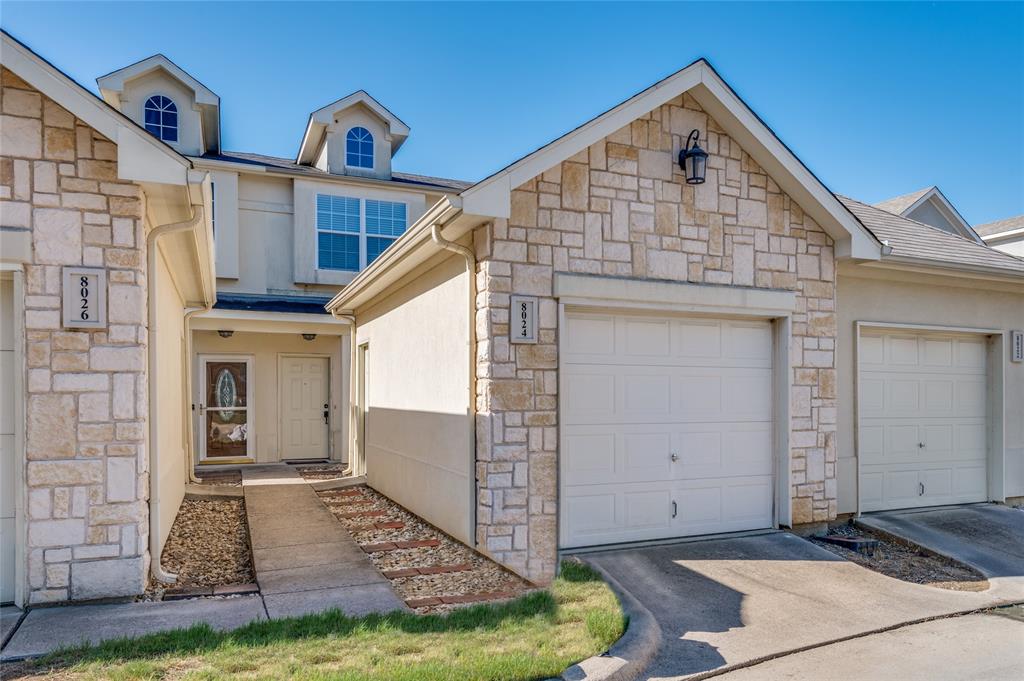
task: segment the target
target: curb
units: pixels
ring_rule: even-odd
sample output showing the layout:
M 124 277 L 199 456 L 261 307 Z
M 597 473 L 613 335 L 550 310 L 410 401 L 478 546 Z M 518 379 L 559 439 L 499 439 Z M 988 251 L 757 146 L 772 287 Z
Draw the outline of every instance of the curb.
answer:
M 339 478 L 324 480 L 310 481 L 308 484 L 312 487 L 315 492 L 326 491 L 351 487 L 367 485 L 366 476 L 356 476 L 358 477 Z
M 660 646 L 662 634 L 660 627 L 651 613 L 631 594 L 603 569 L 586 560 L 587 565 L 599 573 L 615 594 L 628 620 L 627 628 L 622 637 L 612 645 L 606 653 L 590 657 L 566 669 L 558 678 L 564 681 L 633 681 L 648 665 Z

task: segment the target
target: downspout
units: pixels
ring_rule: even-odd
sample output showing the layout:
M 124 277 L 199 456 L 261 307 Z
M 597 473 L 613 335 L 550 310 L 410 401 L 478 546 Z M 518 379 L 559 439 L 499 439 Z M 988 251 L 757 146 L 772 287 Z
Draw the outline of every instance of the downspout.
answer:
M 192 332 L 190 328 L 190 320 L 195 314 L 210 311 L 214 305 L 207 303 L 203 307 L 189 308 L 184 315 L 185 337 L 185 352 L 186 362 L 185 381 L 186 387 L 183 408 L 185 416 L 187 436 L 186 441 L 187 475 L 188 482 L 198 484 L 203 481 L 196 474 L 194 416 L 192 399 L 193 391 Z
M 468 276 L 468 346 L 468 417 L 470 421 L 471 440 L 469 444 L 470 452 L 470 478 L 473 486 L 470 491 L 471 502 L 469 512 L 471 537 L 473 545 L 477 545 L 476 518 L 477 481 L 476 476 L 476 354 L 476 259 L 474 251 L 470 248 L 447 240 L 443 237 L 441 232 L 446 225 L 460 215 L 460 210 L 443 223 L 434 223 L 431 227 L 431 236 L 434 243 L 442 249 L 458 254 L 465 259 Z
M 356 401 L 357 397 L 356 390 L 357 351 L 356 342 L 356 319 L 354 315 L 339 314 L 333 307 L 330 311 L 333 318 L 347 321 L 350 326 L 350 346 L 349 383 L 348 436 L 347 441 L 349 465 L 341 472 L 343 477 L 351 476 L 353 472 L 353 465 L 355 461 L 355 429 Z
M 159 531 L 160 523 L 158 484 L 159 470 L 159 441 L 158 421 L 154 413 L 154 406 L 158 401 L 157 368 L 156 350 L 158 334 L 156 261 L 157 255 L 156 241 L 167 234 L 195 229 L 203 220 L 203 205 L 192 204 L 192 217 L 185 221 L 160 225 L 151 230 L 146 239 L 147 255 L 148 341 L 147 350 L 148 360 L 147 371 L 149 418 L 148 438 L 150 511 L 149 544 L 151 563 L 151 573 L 156 580 L 165 583 L 176 583 L 177 575 L 165 571 L 161 564 Z

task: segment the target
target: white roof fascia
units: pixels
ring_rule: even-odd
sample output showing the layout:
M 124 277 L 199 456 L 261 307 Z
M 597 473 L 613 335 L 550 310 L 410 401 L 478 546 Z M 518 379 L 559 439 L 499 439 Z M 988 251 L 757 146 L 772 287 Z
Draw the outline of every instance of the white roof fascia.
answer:
M 983 239 L 976 233 L 968 222 L 963 218 L 955 207 L 945 196 L 938 187 L 934 186 L 901 213 L 902 217 L 909 217 L 911 213 L 926 202 L 932 200 L 936 201 L 947 214 L 946 218 L 952 218 L 955 227 L 959 228 L 961 235 L 980 244 L 984 243 Z
M 161 142 L 5 32 L 3 32 L 0 56 L 4 65 L 42 93 L 118 145 L 118 178 L 133 181 L 185 185 L 190 162 L 167 145 Z
M 511 190 L 585 149 L 656 108 L 686 92 L 690 93 L 706 110 L 836 242 L 836 255 L 874 261 L 880 257 L 880 243 L 799 160 L 729 87 L 705 60 L 699 60 L 477 184 L 463 191 L 463 211 L 468 214 L 508 219 L 511 212 Z
M 220 98 L 208 88 L 173 62 L 163 54 L 156 54 L 133 64 L 97 78 L 97 84 L 104 99 L 113 105 L 123 91 L 126 82 L 147 74 L 158 69 L 163 69 L 195 93 L 196 103 L 200 105 L 219 106 Z
M 191 318 L 190 326 L 192 330 L 206 330 L 215 331 L 224 329 L 240 332 L 283 333 L 299 333 L 346 334 L 350 332 L 350 321 L 323 314 L 275 312 L 227 309 L 212 309 L 208 311 L 198 313 Z
M 301 164 L 314 162 L 321 147 L 323 131 L 334 121 L 334 117 L 338 112 L 359 104 L 363 104 L 388 125 L 389 134 L 393 137 L 392 154 L 394 154 L 410 134 L 410 128 L 401 120 L 364 90 L 359 90 L 311 113 L 300 146 L 296 161 Z
M 1017 271 L 1000 268 L 933 260 L 903 256 L 886 256 L 876 262 L 864 263 L 865 266 L 900 269 L 914 269 L 921 272 L 948 273 L 958 276 L 971 276 L 976 278 L 1018 282 L 1024 287 L 1024 269 Z
M 1002 232 L 994 233 L 981 237 L 986 244 L 990 242 L 1003 240 L 1015 237 L 1024 237 L 1024 228 L 1017 228 Z

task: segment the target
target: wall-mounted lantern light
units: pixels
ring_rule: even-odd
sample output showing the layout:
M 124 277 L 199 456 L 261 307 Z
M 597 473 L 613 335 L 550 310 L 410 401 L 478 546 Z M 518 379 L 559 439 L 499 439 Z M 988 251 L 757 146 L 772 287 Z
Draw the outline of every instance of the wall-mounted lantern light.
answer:
M 301 334 L 303 339 L 307 341 L 312 341 L 316 339 L 317 335 L 318 334 L 312 333 L 304 333 L 302 334 Z
M 229 338 L 235 333 L 231 330 L 218 330 L 217 332 L 220 337 L 225 338 Z
M 705 182 L 707 152 L 699 147 L 699 130 L 693 129 L 688 137 L 685 147 L 679 153 L 678 161 L 688 184 L 701 184 Z

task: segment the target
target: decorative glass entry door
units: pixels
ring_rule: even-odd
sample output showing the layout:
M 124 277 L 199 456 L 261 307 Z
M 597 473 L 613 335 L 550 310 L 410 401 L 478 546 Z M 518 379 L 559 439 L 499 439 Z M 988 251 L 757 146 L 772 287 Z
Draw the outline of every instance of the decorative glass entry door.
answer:
M 200 356 L 201 393 L 199 399 L 199 439 L 201 460 L 207 463 L 246 460 L 253 456 L 251 421 L 252 400 L 251 395 L 252 358 L 243 356 Z

